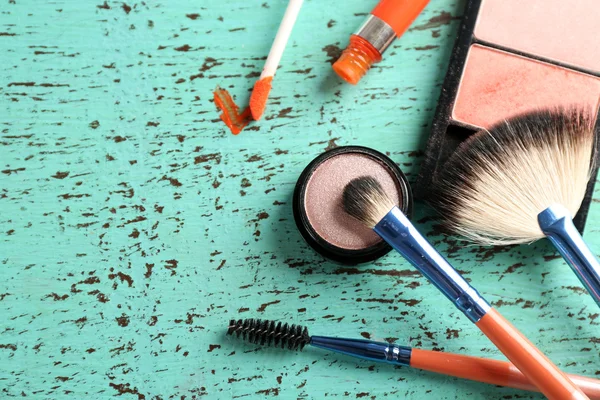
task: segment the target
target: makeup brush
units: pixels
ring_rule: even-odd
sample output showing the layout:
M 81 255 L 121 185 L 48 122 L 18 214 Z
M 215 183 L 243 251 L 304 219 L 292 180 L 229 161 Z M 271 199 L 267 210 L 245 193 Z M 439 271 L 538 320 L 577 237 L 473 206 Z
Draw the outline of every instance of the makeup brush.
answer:
M 259 79 L 255 84 L 250 99 L 250 106 L 251 114 L 254 120 L 259 120 L 263 114 L 270 91 L 272 87 L 272 81 L 290 36 L 292 30 L 304 0 L 290 0 L 282 20 Z
M 547 236 L 568 263 L 600 307 L 600 265 L 573 224 L 572 218 L 577 212 L 583 200 L 594 166 L 593 162 L 597 138 L 594 129 L 594 117 L 582 110 L 572 110 L 540 111 L 521 115 L 498 124 L 489 130 L 478 132 L 465 141 L 450 158 L 444 166 L 438 179 L 434 205 L 445 220 L 445 225 L 450 230 L 478 243 L 488 245 L 503 245 L 532 242 Z
M 255 319 L 230 320 L 227 333 L 257 345 L 280 347 L 293 351 L 301 350 L 307 345 L 372 361 L 401 366 L 407 366 L 440 374 L 496 385 L 531 391 L 539 391 L 513 364 L 502 361 L 414 348 L 383 342 L 377 342 L 368 340 L 320 336 L 310 336 L 306 327 L 294 324 L 290 325 L 275 321 Z M 600 400 L 600 380 L 574 375 L 568 375 L 570 379 L 592 399 Z
M 430 244 L 417 230 L 387 195 L 379 183 L 373 177 L 361 177 L 353 180 L 345 187 L 342 199 L 343 208 L 347 213 L 371 228 L 389 244 L 400 253 L 454 303 L 496 346 L 540 391 L 550 399 L 583 399 L 587 398 L 579 388 L 497 311 L 468 283 L 461 276 Z

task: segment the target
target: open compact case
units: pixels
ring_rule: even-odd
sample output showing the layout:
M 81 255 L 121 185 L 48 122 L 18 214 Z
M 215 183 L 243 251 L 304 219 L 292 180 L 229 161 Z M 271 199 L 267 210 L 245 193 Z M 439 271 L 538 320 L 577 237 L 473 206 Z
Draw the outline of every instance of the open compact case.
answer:
M 438 173 L 460 144 L 477 131 L 489 128 L 510 117 L 535 110 L 580 107 L 594 116 L 596 130 L 600 131 L 598 116 L 600 104 L 600 39 L 588 33 L 596 31 L 600 15 L 600 5 L 597 0 L 580 0 L 573 2 L 558 0 L 469 0 L 442 89 L 425 155 L 415 190 L 415 197 L 429 201 Z M 591 200 L 599 163 L 595 164 L 585 197 L 574 222 L 579 231 L 583 231 Z

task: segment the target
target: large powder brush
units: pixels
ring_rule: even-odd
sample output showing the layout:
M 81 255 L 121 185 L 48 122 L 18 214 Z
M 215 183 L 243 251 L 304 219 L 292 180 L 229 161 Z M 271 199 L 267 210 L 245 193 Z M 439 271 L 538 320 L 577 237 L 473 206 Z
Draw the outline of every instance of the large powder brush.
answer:
M 600 266 L 571 221 L 582 204 L 594 166 L 597 137 L 594 126 L 594 115 L 576 108 L 568 110 L 545 110 L 521 115 L 505 121 L 487 130 L 480 131 L 465 141 L 446 163 L 438 179 L 433 204 L 445 220 L 445 226 L 451 231 L 482 245 L 506 245 L 532 242 L 545 237 L 549 238 L 573 269 L 596 302 L 600 305 Z

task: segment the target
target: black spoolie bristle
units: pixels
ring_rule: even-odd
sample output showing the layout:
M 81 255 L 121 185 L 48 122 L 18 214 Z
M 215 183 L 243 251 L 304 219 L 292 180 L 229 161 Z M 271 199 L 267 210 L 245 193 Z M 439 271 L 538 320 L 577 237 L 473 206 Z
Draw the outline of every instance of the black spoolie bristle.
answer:
M 243 320 L 231 320 L 228 329 L 227 334 L 232 335 L 234 334 L 246 341 L 263 346 L 272 346 L 286 348 L 289 350 L 302 350 L 304 346 L 310 343 L 310 338 L 307 328 L 302 326 L 266 320 L 256 319 L 247 319 Z
M 342 197 L 342 205 L 344 210 L 350 215 L 363 223 L 371 229 L 394 207 L 394 203 L 388 196 L 378 181 L 369 176 L 354 179 L 348 183 L 344 189 Z

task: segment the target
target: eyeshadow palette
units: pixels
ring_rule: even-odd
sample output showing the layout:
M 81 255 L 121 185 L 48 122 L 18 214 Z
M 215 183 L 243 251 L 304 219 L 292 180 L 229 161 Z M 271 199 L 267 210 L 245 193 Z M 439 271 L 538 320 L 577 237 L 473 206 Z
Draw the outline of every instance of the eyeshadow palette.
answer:
M 537 110 L 576 107 L 584 109 L 596 117 L 596 131 L 600 132 L 598 117 L 600 105 L 600 41 L 595 33 L 600 14 L 597 0 L 580 0 L 573 2 L 558 0 L 469 0 L 441 93 L 425 155 L 415 190 L 415 197 L 426 200 L 432 195 L 440 168 L 462 142 L 478 130 L 485 129 L 516 115 Z M 583 231 L 591 199 L 595 179 L 591 179 L 584 200 L 574 221 L 579 230 Z M 597 174 L 597 166 L 593 175 Z

